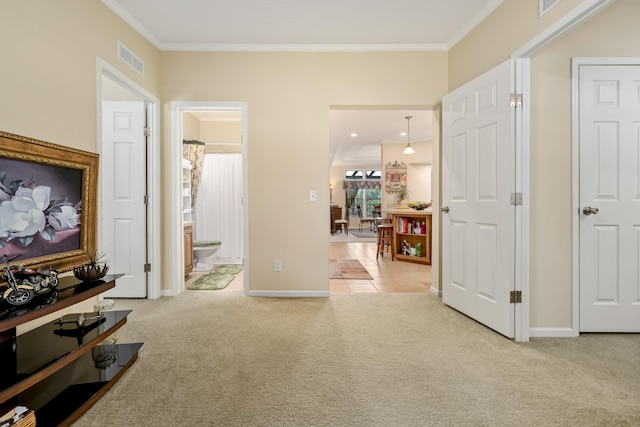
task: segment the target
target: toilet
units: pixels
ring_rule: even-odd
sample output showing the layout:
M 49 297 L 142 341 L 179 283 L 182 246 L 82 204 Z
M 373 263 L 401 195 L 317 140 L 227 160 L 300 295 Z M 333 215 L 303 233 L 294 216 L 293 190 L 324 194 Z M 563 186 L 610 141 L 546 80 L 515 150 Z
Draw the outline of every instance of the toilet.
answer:
M 208 271 L 213 269 L 213 264 L 207 261 L 207 259 L 218 251 L 221 245 L 221 242 L 216 240 L 204 240 L 200 241 L 193 241 L 193 248 L 194 266 L 193 271 Z

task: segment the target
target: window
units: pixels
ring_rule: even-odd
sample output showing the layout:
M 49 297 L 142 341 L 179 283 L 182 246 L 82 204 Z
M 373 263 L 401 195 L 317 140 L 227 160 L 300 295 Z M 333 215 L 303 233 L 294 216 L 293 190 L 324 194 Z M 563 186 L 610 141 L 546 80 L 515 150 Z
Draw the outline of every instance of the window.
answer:
M 345 179 L 351 180 L 356 179 L 369 179 L 380 180 L 382 174 L 381 170 L 345 170 Z
M 345 179 L 349 180 L 358 179 L 363 179 L 363 171 L 361 170 L 346 170 L 345 173 Z
M 372 217 L 376 211 L 379 215 L 379 210 L 375 208 L 381 204 L 381 181 L 382 171 L 376 169 L 358 170 L 353 169 L 349 170 L 345 170 L 345 188 L 358 188 L 357 193 L 354 201 L 349 210 L 349 216 L 358 218 L 357 206 L 362 206 L 362 215 L 366 217 Z
M 367 170 L 365 171 L 366 175 L 366 179 L 381 179 L 381 170 Z
M 373 212 L 378 210 L 375 208 L 381 204 L 381 190 L 378 188 L 374 189 L 359 189 L 354 202 L 349 212 L 349 217 L 358 218 L 357 205 L 362 206 L 362 213 L 363 217 L 370 217 L 374 216 Z

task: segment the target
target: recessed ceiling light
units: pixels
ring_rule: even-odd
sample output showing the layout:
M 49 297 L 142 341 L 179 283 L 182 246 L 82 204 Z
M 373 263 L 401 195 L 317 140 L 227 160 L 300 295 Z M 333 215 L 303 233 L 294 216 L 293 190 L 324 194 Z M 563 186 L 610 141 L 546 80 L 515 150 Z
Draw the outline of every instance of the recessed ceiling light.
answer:
M 355 133 L 351 133 L 350 135 L 353 139 L 354 138 L 358 136 L 358 134 L 354 132 Z
M 406 136 L 407 134 L 407 132 L 401 132 L 400 135 L 402 136 Z

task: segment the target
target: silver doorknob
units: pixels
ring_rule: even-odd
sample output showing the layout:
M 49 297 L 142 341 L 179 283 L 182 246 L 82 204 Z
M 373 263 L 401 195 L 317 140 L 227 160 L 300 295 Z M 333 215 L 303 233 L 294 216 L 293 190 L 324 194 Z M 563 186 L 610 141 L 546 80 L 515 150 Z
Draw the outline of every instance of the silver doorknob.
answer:
M 585 215 L 589 215 L 593 214 L 596 215 L 599 213 L 599 209 L 598 208 L 586 207 L 584 208 L 583 209 L 583 214 Z
M 440 208 L 440 211 L 444 213 L 449 213 L 449 208 L 448 206 L 444 206 Z

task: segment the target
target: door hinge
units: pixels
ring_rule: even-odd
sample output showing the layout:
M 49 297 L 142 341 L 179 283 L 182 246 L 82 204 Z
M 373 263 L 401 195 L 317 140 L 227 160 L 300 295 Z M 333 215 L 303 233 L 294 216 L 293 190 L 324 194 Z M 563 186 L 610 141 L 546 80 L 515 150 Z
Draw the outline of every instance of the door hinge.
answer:
M 150 199 L 149 195 L 144 195 L 144 204 L 146 205 L 150 203 Z
M 513 107 L 521 107 L 522 105 L 522 94 L 511 93 L 510 96 L 510 105 Z
M 151 135 L 151 131 L 149 127 L 145 127 L 143 128 L 144 136 L 149 136 Z
M 510 196 L 510 204 L 516 206 L 522 205 L 522 193 L 514 193 L 512 192 Z
M 146 273 L 151 272 L 151 264 L 149 263 L 145 263 L 144 266 L 144 272 Z
M 521 291 L 511 291 L 510 294 L 510 302 L 511 304 L 516 303 L 522 303 L 522 296 Z

